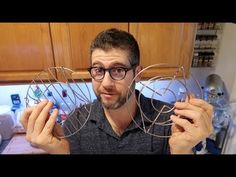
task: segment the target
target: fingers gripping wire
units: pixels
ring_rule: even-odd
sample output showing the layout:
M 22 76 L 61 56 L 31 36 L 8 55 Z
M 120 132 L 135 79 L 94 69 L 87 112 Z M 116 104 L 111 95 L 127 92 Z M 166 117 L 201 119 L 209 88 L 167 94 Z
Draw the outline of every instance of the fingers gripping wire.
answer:
M 53 102 L 53 107 L 51 111 L 56 108 L 59 110 L 59 114 L 57 118 L 57 127 L 60 126 L 64 128 L 66 134 L 62 134 L 58 135 L 58 138 L 63 138 L 71 136 L 81 130 L 87 121 L 90 115 L 92 106 L 92 101 L 90 91 L 88 86 L 86 82 L 82 79 L 73 79 L 72 74 L 73 76 L 74 71 L 64 67 L 51 67 L 37 74 L 30 84 L 27 91 L 25 99 L 26 107 L 29 107 L 39 103 L 43 100 L 47 99 Z
M 187 80 L 185 71 L 183 66 L 181 67 L 175 67 L 176 71 L 171 75 L 158 75 L 151 78 L 146 81 L 140 81 L 137 83 L 140 87 L 139 89 L 139 93 L 136 97 L 136 103 L 138 108 L 140 112 L 141 120 L 141 124 L 136 121 L 130 111 L 129 105 L 127 109 L 135 124 L 142 130 L 149 135 L 162 138 L 166 138 L 171 137 L 168 135 L 162 135 L 155 133 L 157 131 L 153 131 L 159 126 L 163 127 L 164 126 L 171 126 L 172 122 L 170 116 L 175 108 L 174 105 L 175 102 L 180 101 L 181 102 L 188 101 L 193 94 L 196 97 L 203 98 L 203 93 L 199 82 L 195 79 L 191 73 L 189 79 Z M 155 64 L 146 67 L 141 70 L 134 78 L 131 82 L 129 86 L 129 90 L 126 97 L 127 101 L 130 95 L 136 90 L 132 87 L 137 78 L 143 76 L 149 70 L 158 69 L 162 69 L 168 67 L 167 64 Z M 150 114 L 145 111 L 141 104 L 141 96 L 148 92 L 152 94 L 149 95 L 150 99 L 150 104 L 155 114 Z M 163 104 L 160 108 L 157 103 L 157 100 L 164 100 Z M 165 100 L 166 98 L 171 99 L 171 103 Z M 163 116 L 168 118 L 163 120 Z

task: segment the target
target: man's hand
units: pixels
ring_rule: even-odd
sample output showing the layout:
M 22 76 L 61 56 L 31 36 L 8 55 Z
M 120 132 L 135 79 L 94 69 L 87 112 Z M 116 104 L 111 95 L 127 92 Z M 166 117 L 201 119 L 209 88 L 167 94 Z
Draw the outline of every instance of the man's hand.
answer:
M 51 115 L 49 115 L 49 112 L 53 105 L 54 104 L 46 100 L 45 100 L 41 102 L 36 106 L 30 107 L 25 109 L 20 119 L 20 121 L 25 129 L 26 131 L 26 138 L 31 144 L 36 146 L 44 150 L 49 153 L 56 154 L 68 154 L 69 152 L 69 144 L 67 140 L 65 139 L 60 139 L 53 135 L 55 135 L 56 134 L 61 136 L 63 131 L 61 126 L 55 125 L 57 116 L 59 111 L 55 108 Z
M 189 154 L 193 153 L 192 148 L 207 137 L 213 132 L 212 117 L 213 119 L 213 106 L 203 100 L 195 98 L 191 98 L 187 101 L 183 102 L 176 102 L 175 104 L 175 108 L 174 113 L 177 115 L 171 115 L 171 119 L 173 122 L 173 124 L 171 128 L 172 134 L 169 140 L 170 149 L 172 154 Z

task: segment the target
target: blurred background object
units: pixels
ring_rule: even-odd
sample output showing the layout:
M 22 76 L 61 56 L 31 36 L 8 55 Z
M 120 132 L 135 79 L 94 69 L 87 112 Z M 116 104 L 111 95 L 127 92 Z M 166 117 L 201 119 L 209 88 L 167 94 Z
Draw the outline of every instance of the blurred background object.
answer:
M 225 85 L 224 82 L 219 75 L 215 74 L 211 74 L 206 78 L 205 85 L 203 88 L 204 90 L 204 99 L 214 107 L 213 123 L 214 131 L 212 135 L 208 138 L 207 137 L 206 145 L 207 153 L 214 154 L 221 154 L 224 147 L 226 138 L 228 131 L 232 115 L 230 108 L 229 94 Z
M 0 129 L 1 139 L 3 140 L 7 140 L 11 138 L 12 138 L 14 131 L 15 123 L 16 123 L 15 119 L 15 115 L 13 111 L 11 111 L 11 107 L 7 105 L 0 105 Z

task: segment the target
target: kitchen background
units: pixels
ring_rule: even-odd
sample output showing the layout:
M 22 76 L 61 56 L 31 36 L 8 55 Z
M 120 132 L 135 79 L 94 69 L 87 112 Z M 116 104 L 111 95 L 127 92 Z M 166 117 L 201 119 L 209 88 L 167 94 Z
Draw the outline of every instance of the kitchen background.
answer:
M 209 26 L 212 24 L 206 23 L 198 23 L 198 29 L 197 34 L 195 40 L 194 53 L 192 62 L 190 70 L 191 74 L 197 79 L 202 87 L 203 93 L 206 86 L 206 81 L 207 77 L 211 74 L 215 74 L 219 75 L 224 83 L 228 93 L 230 106 L 229 111 L 231 123 L 230 128 L 226 137 L 224 149 L 221 153 L 232 154 L 236 154 L 236 127 L 235 129 L 236 123 L 236 71 L 234 68 L 236 65 L 236 52 L 235 48 L 236 44 L 236 24 L 232 23 L 218 23 L 217 22 L 218 26 Z M 21 113 L 25 106 L 25 99 L 26 95 L 29 85 L 25 84 L 19 84 L 15 85 L 0 85 L 0 106 L 7 105 L 11 107 L 13 106 L 11 98 L 11 94 L 19 94 L 21 101 L 21 106 L 17 109 L 16 113 Z M 205 59 L 201 58 L 204 53 L 204 48 L 202 45 L 207 45 L 205 41 L 213 41 L 215 47 L 204 47 L 209 48 L 206 53 Z M 179 96 L 183 90 L 176 85 L 173 89 Z M 144 90 L 143 93 L 147 96 L 152 96 L 152 92 L 148 90 Z M 93 100 L 95 97 L 92 90 L 91 83 L 86 83 L 91 91 Z M 160 81 L 157 86 L 166 85 L 166 81 Z M 174 102 L 173 98 L 167 98 L 163 101 Z M 193 83 L 193 78 L 190 77 L 186 82 Z M 16 120 L 19 125 L 18 119 L 19 121 L 20 114 L 16 114 Z M 191 90 L 197 94 L 200 94 L 199 90 L 195 90 Z M 137 88 L 141 88 L 143 86 L 138 83 Z M 210 38 L 212 36 L 216 36 L 216 38 Z M 204 26 L 204 25 L 208 24 L 208 27 Z M 202 38 L 203 35 L 206 38 Z M 207 36 L 210 36 L 208 39 Z

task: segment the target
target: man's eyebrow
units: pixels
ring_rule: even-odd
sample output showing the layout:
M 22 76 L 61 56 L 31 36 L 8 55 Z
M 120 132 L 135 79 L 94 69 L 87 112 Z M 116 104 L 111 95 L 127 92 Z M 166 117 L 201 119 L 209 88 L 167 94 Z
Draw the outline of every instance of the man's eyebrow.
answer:
M 117 66 L 115 67 L 119 66 L 126 67 L 127 65 L 126 64 L 117 62 L 118 63 L 113 63 L 112 66 Z
M 114 62 L 116 63 L 111 63 L 110 67 L 127 67 L 127 64 L 122 63 L 118 62 Z M 92 63 L 92 66 L 99 65 L 99 66 L 103 66 L 103 64 L 102 63 L 97 61 L 97 62 Z
M 104 65 L 100 62 L 96 62 L 92 63 L 92 66 L 97 65 L 102 65 L 102 66 Z

